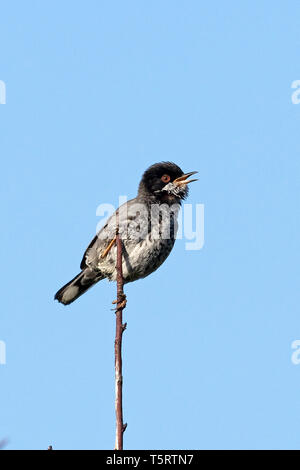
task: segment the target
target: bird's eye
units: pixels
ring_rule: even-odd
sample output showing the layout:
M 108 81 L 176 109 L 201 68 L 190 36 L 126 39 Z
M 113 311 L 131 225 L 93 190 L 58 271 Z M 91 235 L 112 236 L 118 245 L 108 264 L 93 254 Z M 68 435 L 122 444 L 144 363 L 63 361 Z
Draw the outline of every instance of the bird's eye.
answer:
M 166 174 L 161 177 L 161 181 L 165 182 L 163 183 L 168 183 L 170 180 L 170 176 Z

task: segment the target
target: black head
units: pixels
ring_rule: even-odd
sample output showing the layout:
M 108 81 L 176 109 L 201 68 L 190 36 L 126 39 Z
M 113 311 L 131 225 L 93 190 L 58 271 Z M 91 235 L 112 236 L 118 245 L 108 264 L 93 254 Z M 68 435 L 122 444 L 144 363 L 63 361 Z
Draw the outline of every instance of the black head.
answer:
M 197 172 L 192 172 L 185 174 L 175 163 L 169 162 L 161 162 L 153 165 L 148 168 L 143 175 L 142 179 L 139 186 L 139 195 L 151 196 L 159 201 L 169 203 L 174 203 L 186 198 L 188 194 L 188 189 L 187 184 L 195 180 L 188 180 L 188 177 Z

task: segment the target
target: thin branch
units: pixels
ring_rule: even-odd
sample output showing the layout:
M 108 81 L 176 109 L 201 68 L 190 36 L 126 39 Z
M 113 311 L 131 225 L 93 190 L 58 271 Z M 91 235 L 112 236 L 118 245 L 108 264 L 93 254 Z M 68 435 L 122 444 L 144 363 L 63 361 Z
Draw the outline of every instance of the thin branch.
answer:
M 116 236 L 117 254 L 117 262 L 116 266 L 117 272 L 117 292 L 116 323 L 115 350 L 115 401 L 116 423 L 116 433 L 115 450 L 123 450 L 123 434 L 127 425 L 123 423 L 123 387 L 122 364 L 122 337 L 123 333 L 126 328 L 126 324 L 123 324 L 123 310 L 126 305 L 126 296 L 124 295 L 123 286 L 124 283 L 122 269 L 122 251 L 123 245 L 119 233 L 118 223 L 117 226 Z

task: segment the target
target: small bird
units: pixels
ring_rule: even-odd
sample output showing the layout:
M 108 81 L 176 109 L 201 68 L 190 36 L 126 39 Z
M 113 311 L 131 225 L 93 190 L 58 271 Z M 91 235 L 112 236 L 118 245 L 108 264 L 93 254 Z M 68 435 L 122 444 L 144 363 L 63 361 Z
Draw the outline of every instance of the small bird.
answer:
M 122 243 L 122 267 L 124 284 L 146 277 L 153 272 L 166 260 L 174 245 L 178 226 L 177 219 L 181 203 L 188 195 L 188 183 L 198 180 L 188 178 L 198 172 L 184 173 L 174 162 L 161 162 L 150 166 L 144 173 L 139 185 L 137 197 L 120 206 L 96 235 L 85 252 L 80 266 L 81 272 L 55 294 L 55 299 L 65 305 L 70 304 L 100 280 L 105 278 L 115 282 L 117 277 L 116 262 L 117 257 L 116 236 L 117 227 Z

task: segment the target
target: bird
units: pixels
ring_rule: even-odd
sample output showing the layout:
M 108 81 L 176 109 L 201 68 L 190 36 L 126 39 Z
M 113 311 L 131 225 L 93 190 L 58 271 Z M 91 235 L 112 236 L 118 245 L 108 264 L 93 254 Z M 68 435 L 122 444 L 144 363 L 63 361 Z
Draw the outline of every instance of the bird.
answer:
M 178 226 L 178 215 L 182 201 L 188 196 L 188 184 L 198 179 L 188 179 L 198 171 L 184 173 L 179 166 L 172 162 L 161 162 L 151 165 L 143 174 L 138 189 L 138 193 L 136 197 L 121 205 L 98 232 L 86 249 L 80 266 L 81 272 L 65 285 L 56 293 L 54 298 L 64 305 L 69 305 L 97 283 L 106 278 L 110 281 L 116 281 L 117 277 L 116 263 L 117 259 L 116 233 L 117 229 L 122 242 L 122 274 L 124 284 L 144 278 L 159 268 L 169 255 L 174 245 Z

